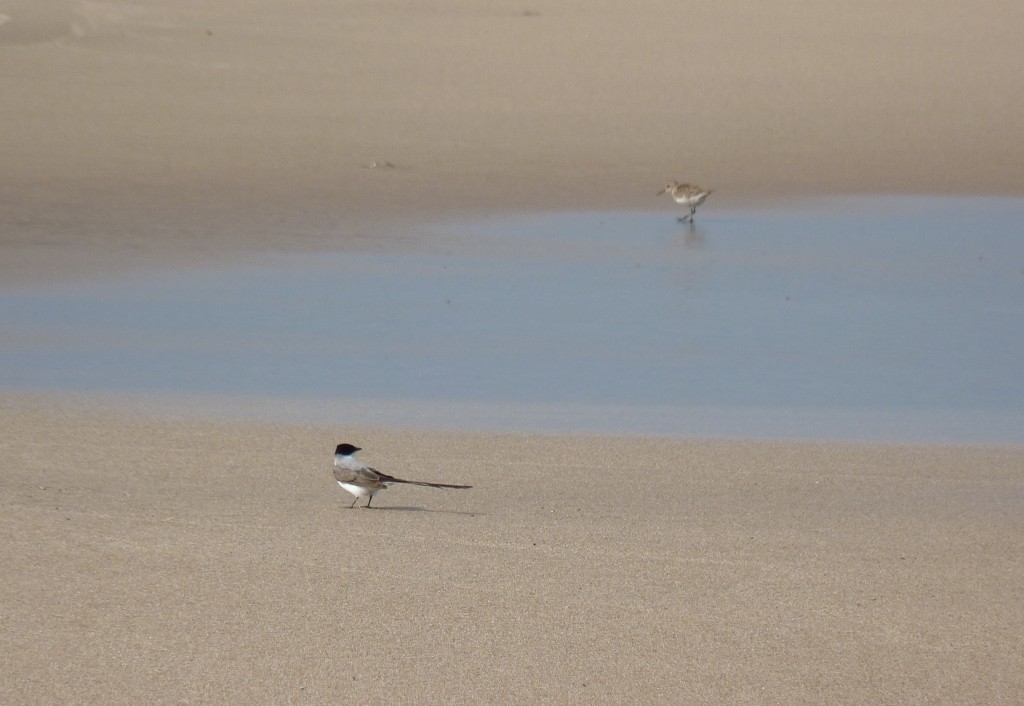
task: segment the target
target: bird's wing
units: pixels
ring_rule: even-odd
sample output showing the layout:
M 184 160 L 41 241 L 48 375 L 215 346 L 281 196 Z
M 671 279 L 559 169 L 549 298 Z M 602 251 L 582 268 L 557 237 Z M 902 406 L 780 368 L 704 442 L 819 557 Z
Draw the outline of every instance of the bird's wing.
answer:
M 355 469 L 334 467 L 334 477 L 338 482 L 347 483 L 371 489 L 381 489 L 386 487 L 384 482 L 391 477 L 378 473 L 370 467 Z
M 335 466 L 334 471 L 334 477 L 339 482 L 351 484 L 370 489 L 381 489 L 386 488 L 387 484 L 400 483 L 439 488 L 454 489 L 467 489 L 472 486 L 458 485 L 406 480 L 387 475 L 367 466 L 360 468 L 345 468 Z

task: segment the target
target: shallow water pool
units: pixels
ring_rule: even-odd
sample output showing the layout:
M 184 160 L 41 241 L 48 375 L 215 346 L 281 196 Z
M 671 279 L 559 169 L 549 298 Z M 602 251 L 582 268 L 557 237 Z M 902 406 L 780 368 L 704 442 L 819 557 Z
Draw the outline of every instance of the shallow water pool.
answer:
M 408 424 L 533 431 L 894 440 L 1024 441 L 1024 199 L 832 198 L 763 211 L 703 212 L 691 228 L 665 213 L 592 213 L 536 214 L 426 227 L 410 251 L 269 255 L 236 267 L 195 267 L 71 285 L 0 288 L 0 386 L 7 389 L 121 394 L 235 414 L 348 424 Z

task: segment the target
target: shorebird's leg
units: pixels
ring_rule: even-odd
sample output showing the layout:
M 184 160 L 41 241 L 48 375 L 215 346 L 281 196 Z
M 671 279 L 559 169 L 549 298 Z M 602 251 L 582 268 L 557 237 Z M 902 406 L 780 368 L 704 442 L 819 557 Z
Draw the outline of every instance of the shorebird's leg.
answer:
M 696 207 L 696 205 L 692 205 L 690 208 L 691 212 L 690 216 L 691 222 L 695 215 Z
M 369 508 L 372 506 L 370 504 L 372 500 L 373 495 L 371 493 L 368 497 L 367 505 L 364 507 Z
M 356 503 L 358 500 L 358 496 L 355 496 L 355 497 L 352 504 L 350 505 L 350 509 L 354 508 Z

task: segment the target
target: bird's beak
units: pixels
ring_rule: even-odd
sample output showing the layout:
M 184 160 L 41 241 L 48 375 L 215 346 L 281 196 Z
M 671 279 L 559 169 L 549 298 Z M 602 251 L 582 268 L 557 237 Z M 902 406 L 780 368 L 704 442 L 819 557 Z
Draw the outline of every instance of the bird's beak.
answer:
M 659 195 L 666 193 L 667 189 L 664 188 L 656 194 L 656 196 Z

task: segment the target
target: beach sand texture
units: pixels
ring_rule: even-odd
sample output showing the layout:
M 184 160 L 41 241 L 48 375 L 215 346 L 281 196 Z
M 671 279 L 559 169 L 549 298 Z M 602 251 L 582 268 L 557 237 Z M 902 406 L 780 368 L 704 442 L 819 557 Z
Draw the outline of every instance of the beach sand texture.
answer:
M 2 513 L 0 699 L 7 703 L 110 702 L 413 703 L 1014 703 L 1024 688 L 1020 635 L 1024 632 L 1023 453 L 1009 448 L 694 441 L 598 437 L 556 437 L 290 427 L 149 419 L 77 411 L 9 395 L 0 409 L 6 437 L 0 453 Z M 364 447 L 365 460 L 401 477 L 473 484 L 466 492 L 397 486 L 378 496 L 379 510 L 347 509 L 351 499 L 331 477 L 331 454 L 340 434 Z
M 5 249 L 0 274 L 8 278 L 50 276 L 115 264 L 212 257 L 227 248 L 310 249 L 352 247 L 379 232 L 381 220 L 514 210 L 672 209 L 653 194 L 671 178 L 715 187 L 716 204 L 791 194 L 861 193 L 1024 194 L 1024 143 L 1019 139 L 1024 103 L 1020 74 L 1024 17 L 1018 4 L 1007 1 L 906 3 L 715 2 L 475 2 L 447 0 L 384 3 L 193 0 L 171 3 L 0 0 L 3 71 L 0 75 L 0 244 Z
M 270 425 L 125 413 L 0 391 L 0 703 L 1020 703 L 1024 691 L 1023 451 L 1016 447 L 875 445 L 492 434 Z M 432 219 L 537 210 L 674 210 L 654 193 L 671 178 L 715 188 L 701 213 L 784 197 L 837 193 L 1023 195 L 1022 89 L 1024 10 L 1010 1 L 904 3 L 564 2 L 186 0 L 170 3 L 0 0 L 0 275 L 4 283 L 45 282 L 143 266 L 236 259 L 256 251 L 407 247 Z M 475 485 L 467 492 L 395 487 L 378 498 L 381 510 L 355 510 L 331 477 L 331 450 L 342 440 L 363 446 L 365 460 L 401 477 Z

